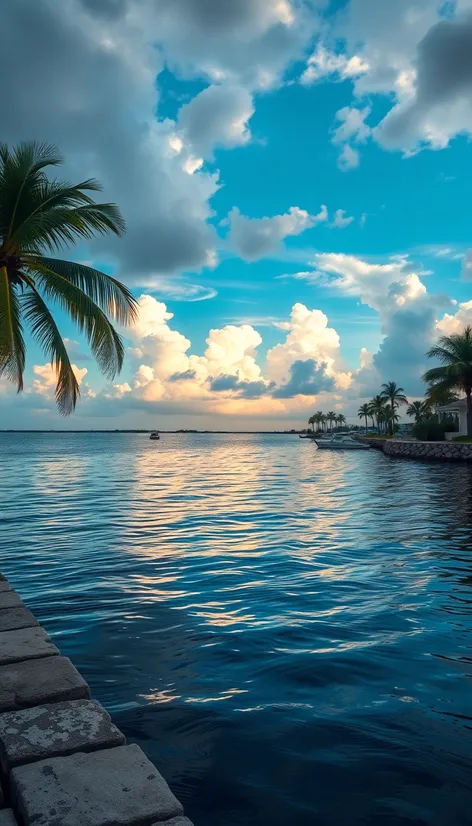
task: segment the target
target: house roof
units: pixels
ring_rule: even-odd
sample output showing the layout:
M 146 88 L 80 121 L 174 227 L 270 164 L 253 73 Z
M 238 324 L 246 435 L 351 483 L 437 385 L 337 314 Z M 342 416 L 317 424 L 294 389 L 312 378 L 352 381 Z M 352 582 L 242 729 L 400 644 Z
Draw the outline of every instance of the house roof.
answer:
M 439 406 L 436 408 L 438 412 L 442 412 L 455 411 L 460 410 L 466 407 L 466 398 L 462 398 L 464 399 L 459 399 L 449 404 Z

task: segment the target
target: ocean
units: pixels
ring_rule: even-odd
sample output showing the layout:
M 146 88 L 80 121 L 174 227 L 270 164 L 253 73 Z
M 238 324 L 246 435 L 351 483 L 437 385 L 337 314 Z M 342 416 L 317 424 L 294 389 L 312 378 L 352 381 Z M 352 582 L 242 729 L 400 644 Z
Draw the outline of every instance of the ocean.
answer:
M 137 742 L 159 768 L 197 826 L 348 826 L 465 826 L 472 823 L 472 467 L 390 460 L 378 451 L 333 453 L 292 435 L 166 434 L 156 443 L 143 434 L 99 433 L 1 433 L 0 438 L 0 567 L 66 655 L 70 657 L 131 742 Z

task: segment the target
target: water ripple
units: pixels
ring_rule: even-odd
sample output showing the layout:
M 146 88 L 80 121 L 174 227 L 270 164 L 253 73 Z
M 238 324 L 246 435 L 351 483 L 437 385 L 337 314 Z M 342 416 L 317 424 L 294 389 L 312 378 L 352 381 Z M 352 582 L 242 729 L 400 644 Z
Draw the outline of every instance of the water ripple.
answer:
M 471 742 L 472 468 L 393 461 L 376 452 L 331 455 L 295 438 L 270 435 L 167 435 L 157 444 L 138 434 L 0 434 L 0 535 L 3 569 L 66 654 L 70 655 L 131 740 L 139 743 L 161 768 L 199 826 L 280 826 L 299 821 L 324 824 L 463 826 L 472 822 Z

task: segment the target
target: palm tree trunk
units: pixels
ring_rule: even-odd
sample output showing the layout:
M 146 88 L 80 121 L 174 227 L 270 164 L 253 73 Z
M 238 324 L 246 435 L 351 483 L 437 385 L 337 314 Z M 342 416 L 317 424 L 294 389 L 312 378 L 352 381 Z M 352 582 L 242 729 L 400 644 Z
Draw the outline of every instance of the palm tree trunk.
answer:
M 365 430 L 366 436 L 368 431 L 367 415 L 365 417 Z
M 472 438 L 472 387 L 468 387 L 470 388 L 466 388 L 466 405 L 467 411 L 466 415 L 467 421 L 467 436 Z

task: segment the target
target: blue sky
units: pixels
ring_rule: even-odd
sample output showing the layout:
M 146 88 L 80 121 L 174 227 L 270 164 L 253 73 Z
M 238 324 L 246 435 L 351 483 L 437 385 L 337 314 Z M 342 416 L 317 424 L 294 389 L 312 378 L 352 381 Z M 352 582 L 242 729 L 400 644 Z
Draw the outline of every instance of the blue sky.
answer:
M 396 380 L 413 399 L 421 395 L 426 350 L 439 335 L 458 331 L 472 319 L 468 258 L 470 238 L 470 140 L 472 125 L 472 0 L 446 4 L 430 0 L 399 0 L 387 7 L 372 0 L 325 3 L 321 0 L 227 0 L 223 5 L 196 0 L 67 0 L 60 7 L 51 0 L 8 0 L 0 60 L 9 65 L 20 42 L 27 57 L 5 102 L 7 140 L 44 139 L 59 144 L 66 158 L 65 174 L 74 179 L 95 175 L 104 183 L 105 196 L 119 203 L 129 229 L 123 242 L 105 239 L 66 254 L 117 274 L 142 298 L 142 321 L 124 333 L 128 350 L 122 375 L 111 383 L 101 377 L 83 340 L 66 319 L 57 315 L 82 383 L 82 398 L 72 420 L 63 422 L 54 410 L 54 378 L 44 355 L 29 343 L 26 391 L 20 401 L 2 379 L 0 387 L 0 416 L 6 426 L 97 427 L 186 426 L 244 429 L 296 427 L 316 409 L 337 409 L 355 421 L 359 405 L 385 381 Z

